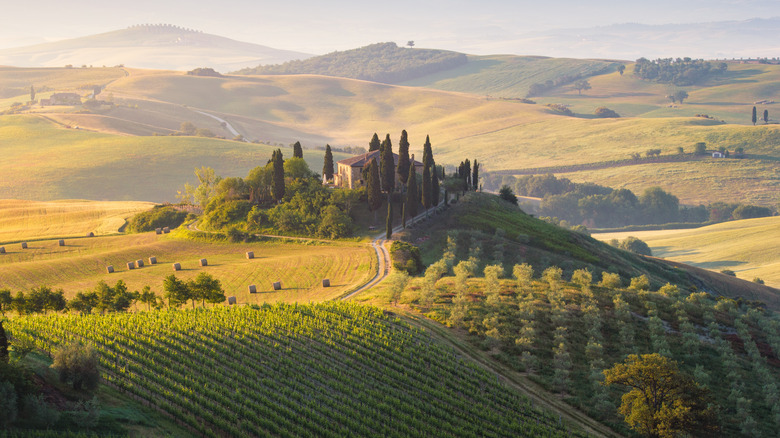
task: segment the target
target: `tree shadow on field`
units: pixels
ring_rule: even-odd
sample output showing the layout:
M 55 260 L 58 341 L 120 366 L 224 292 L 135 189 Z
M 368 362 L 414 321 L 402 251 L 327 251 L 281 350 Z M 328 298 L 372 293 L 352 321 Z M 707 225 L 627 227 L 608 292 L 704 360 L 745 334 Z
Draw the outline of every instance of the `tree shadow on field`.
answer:
M 722 260 L 724 261 L 701 262 L 697 263 L 693 262 L 682 262 L 684 263 L 706 269 L 713 269 L 730 267 L 734 267 L 746 264 L 747 262 L 742 261 L 738 261 Z

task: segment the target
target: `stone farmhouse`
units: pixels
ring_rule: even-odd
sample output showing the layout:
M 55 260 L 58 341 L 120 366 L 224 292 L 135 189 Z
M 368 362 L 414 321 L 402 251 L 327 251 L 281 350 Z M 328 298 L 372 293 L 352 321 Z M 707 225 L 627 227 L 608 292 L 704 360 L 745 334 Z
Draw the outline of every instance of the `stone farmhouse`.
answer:
M 365 182 L 363 179 L 363 168 L 374 158 L 379 165 L 380 155 L 380 151 L 376 150 L 360 155 L 342 160 L 337 163 L 337 171 L 334 177 L 334 185 L 344 188 L 357 188 L 365 186 Z M 411 159 L 415 166 L 416 172 L 421 175 L 423 171 L 423 163 L 415 160 L 412 154 Z M 394 167 L 396 169 L 399 156 L 393 153 Z M 395 175 L 397 186 L 400 182 L 397 172 Z
M 39 103 L 43 106 L 56 105 L 79 105 L 82 103 L 80 94 L 75 93 L 56 93 L 51 95 L 50 99 L 41 99 Z

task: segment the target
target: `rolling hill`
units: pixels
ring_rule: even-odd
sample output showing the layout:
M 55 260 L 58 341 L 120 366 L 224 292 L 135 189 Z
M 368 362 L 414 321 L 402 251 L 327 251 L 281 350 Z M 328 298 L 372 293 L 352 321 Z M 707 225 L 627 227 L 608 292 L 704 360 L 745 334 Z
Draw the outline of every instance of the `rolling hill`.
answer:
M 312 56 L 304 53 L 275 49 L 265 46 L 237 41 L 214 35 L 170 25 L 136 25 L 128 28 L 96 35 L 18 48 L 0 50 L 0 65 L 9 65 L 31 67 L 62 67 L 66 65 L 110 66 L 123 65 L 130 67 L 175 70 L 189 70 L 199 67 L 211 67 L 223 72 L 260 64 L 274 64 L 295 59 L 304 59 Z

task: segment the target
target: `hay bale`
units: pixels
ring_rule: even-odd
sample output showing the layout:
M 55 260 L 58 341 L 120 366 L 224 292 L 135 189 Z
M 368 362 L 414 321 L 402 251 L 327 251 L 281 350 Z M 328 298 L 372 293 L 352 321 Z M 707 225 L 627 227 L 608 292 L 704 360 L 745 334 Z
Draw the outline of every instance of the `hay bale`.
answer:
M 22 242 L 24 243 L 21 243 L 21 247 L 22 249 L 26 249 L 28 248 L 28 244 L 26 242 Z
M 181 270 L 181 266 L 180 263 L 174 263 L 173 266 L 173 270 L 175 271 L 179 271 Z
M 0 254 L 5 254 L 6 252 L 5 247 L 0 247 Z
M 127 268 L 130 270 L 135 269 L 135 263 L 133 262 L 127 262 Z
M 232 296 L 228 297 L 228 304 L 231 305 L 235 305 L 236 303 L 236 298 L 235 296 Z
M 200 259 L 199 262 L 199 266 L 203 267 L 208 266 L 208 264 L 207 259 Z
M 62 239 L 61 239 L 58 241 L 58 245 L 62 247 L 63 246 L 65 246 L 65 241 Z
M 281 282 L 278 281 L 273 283 L 273 289 L 276 290 L 281 290 Z
M 152 265 L 157 264 L 157 260 L 155 256 L 150 256 L 148 260 L 149 260 L 149 264 Z
M 95 237 L 95 236 L 94 232 L 89 232 L 86 237 Z
M 109 274 L 114 272 L 114 267 L 112 266 L 107 266 L 106 269 Z
M 135 263 L 138 268 L 142 268 L 144 265 L 144 263 L 142 259 L 139 259 L 135 261 Z
M 163 233 L 168 234 L 166 233 L 170 233 L 170 231 L 169 227 L 164 227 L 163 229 Z
M 252 251 L 248 251 L 247 253 L 246 251 L 246 258 L 249 259 L 253 259 L 254 257 L 254 253 Z
M 158 235 L 162 234 L 162 228 L 156 228 L 155 231 L 156 234 Z
M 257 293 L 256 285 L 249 285 L 248 289 L 250 294 L 252 294 Z
M 323 279 L 322 282 L 322 286 L 328 288 L 326 287 L 330 287 L 330 280 L 328 279 Z

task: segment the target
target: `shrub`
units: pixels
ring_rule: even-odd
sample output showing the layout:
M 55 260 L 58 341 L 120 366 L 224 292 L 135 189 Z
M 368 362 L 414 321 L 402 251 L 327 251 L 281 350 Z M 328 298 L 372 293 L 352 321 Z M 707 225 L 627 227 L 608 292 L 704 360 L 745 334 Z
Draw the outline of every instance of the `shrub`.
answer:
M 594 113 L 597 117 L 604 118 L 618 118 L 621 116 L 613 110 L 610 109 L 605 107 L 599 107 L 595 109 Z
M 602 275 L 602 279 L 600 283 L 600 286 L 613 289 L 618 288 L 622 285 L 622 282 L 619 274 L 615 273 L 605 272 Z
M 555 104 L 551 103 L 546 105 L 548 107 L 553 111 L 556 113 L 568 116 L 574 116 L 575 114 L 566 106 L 562 104 Z
M 390 249 L 391 257 L 394 269 L 407 272 L 408 274 L 413 275 L 417 274 L 423 271 L 423 264 L 422 262 L 419 248 L 406 242 L 400 241 L 394 241 L 392 244 Z
M 726 269 L 722 270 L 721 269 L 720 273 L 734 277 L 736 277 L 736 273 L 734 271 Z
M 754 283 L 761 284 L 765 284 L 763 280 L 761 278 L 757 277 L 752 280 Z
M 771 208 L 765 207 L 756 206 L 748 205 L 741 205 L 732 211 L 732 217 L 737 220 L 743 219 L 756 218 L 767 217 L 772 216 L 773 212 Z
M 643 241 L 633 236 L 629 236 L 623 241 L 619 243 L 618 248 L 641 255 L 652 256 L 652 252 L 649 246 Z
M 158 228 L 168 227 L 172 229 L 181 225 L 185 220 L 187 216 L 186 212 L 178 210 L 174 207 L 170 205 L 158 205 L 148 211 L 142 212 L 137 214 L 131 218 L 128 224 L 128 230 L 131 232 L 143 232 L 152 231 Z
M 353 222 L 349 215 L 333 204 L 324 208 L 321 213 L 321 220 L 318 229 L 318 236 L 334 239 L 351 235 Z
M 54 355 L 54 361 L 51 367 L 59 372 L 60 381 L 71 383 L 75 390 L 86 389 L 90 390 L 96 388 L 99 382 L 98 359 L 97 352 L 91 347 L 87 347 L 74 343 L 58 349 Z

